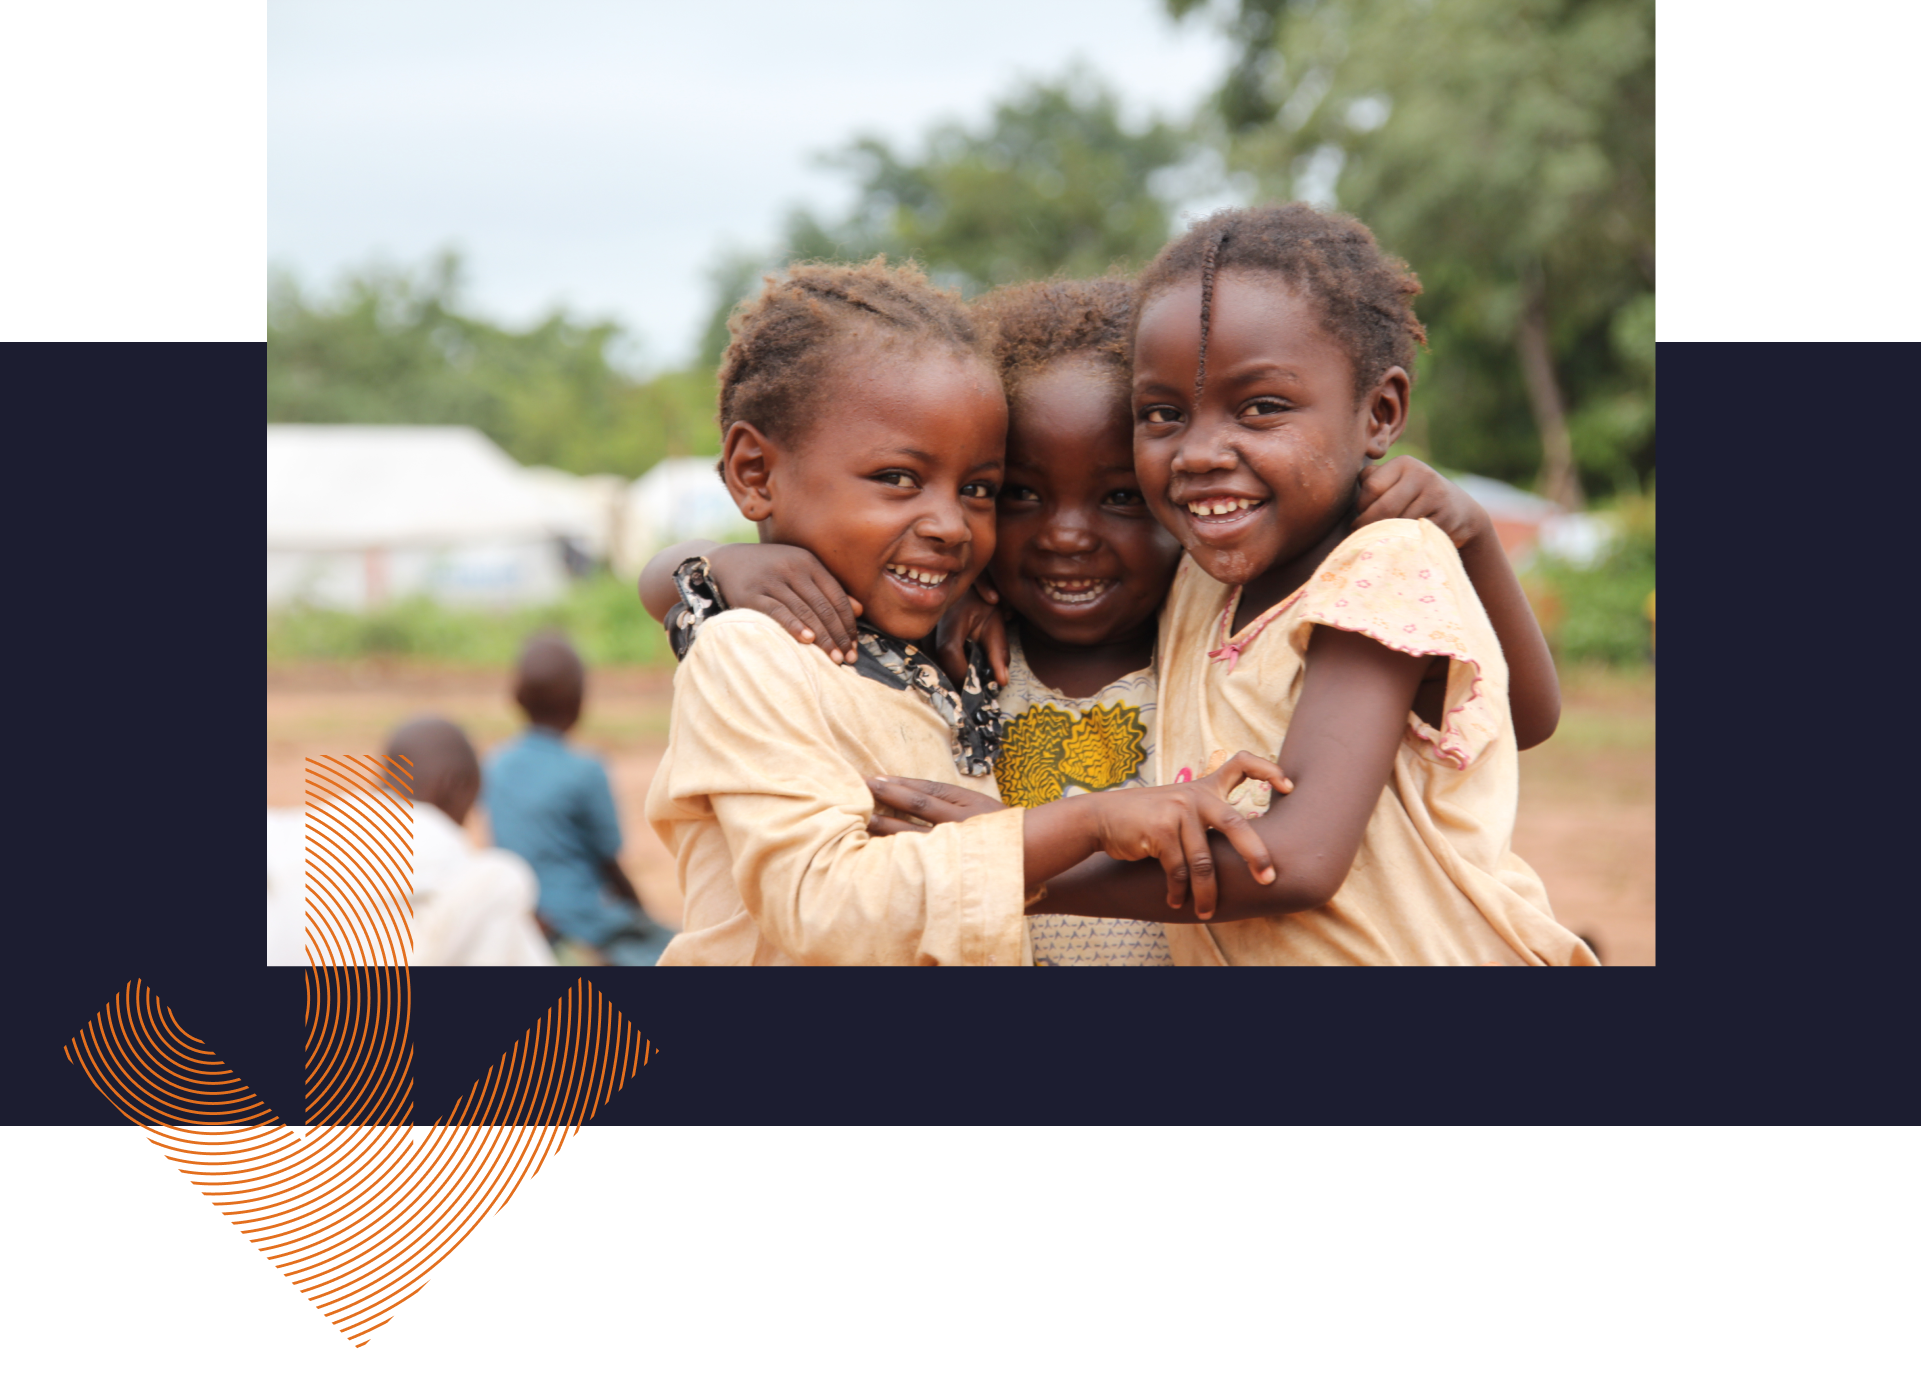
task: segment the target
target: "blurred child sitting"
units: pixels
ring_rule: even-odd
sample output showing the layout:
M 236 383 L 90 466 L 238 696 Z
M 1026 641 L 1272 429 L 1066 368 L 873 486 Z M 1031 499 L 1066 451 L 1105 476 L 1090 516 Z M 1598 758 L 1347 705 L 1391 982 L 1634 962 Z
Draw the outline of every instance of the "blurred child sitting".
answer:
M 487 765 L 486 799 L 496 844 L 527 859 L 539 881 L 539 920 L 558 949 L 578 955 L 568 944 L 586 946 L 600 959 L 617 965 L 652 966 L 671 937 L 648 918 L 630 881 L 616 859 L 623 840 L 606 772 L 601 762 L 567 746 L 564 737 L 580 718 L 586 671 L 573 647 L 559 635 L 535 635 L 526 642 L 516 667 L 514 698 L 530 722 L 527 731 L 494 754 Z
M 536 883 L 525 861 L 498 849 L 476 850 L 462 826 L 480 791 L 481 775 L 478 757 L 463 731 L 448 720 L 423 716 L 400 727 L 387 741 L 384 752 L 411 767 L 413 794 L 413 965 L 550 966 L 555 962 L 534 918 Z

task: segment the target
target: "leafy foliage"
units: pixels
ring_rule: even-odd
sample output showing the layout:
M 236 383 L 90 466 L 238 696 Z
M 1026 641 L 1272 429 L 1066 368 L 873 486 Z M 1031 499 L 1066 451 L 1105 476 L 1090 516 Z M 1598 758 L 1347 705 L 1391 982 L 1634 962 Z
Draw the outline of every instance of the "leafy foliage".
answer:
M 1289 198 L 1328 189 L 1421 273 L 1432 347 L 1416 409 L 1426 413 L 1427 444 L 1445 460 L 1492 476 L 1523 480 L 1540 464 L 1543 441 L 1516 355 L 1516 336 L 1529 302 L 1539 304 L 1579 469 L 1623 492 L 1637 491 L 1654 466 L 1654 0 L 1240 0 L 1231 14 L 1204 8 L 1198 0 L 1165 0 L 1171 13 L 1212 12 L 1234 40 L 1234 62 L 1214 101 L 1237 166 L 1256 175 L 1263 194 Z
M 330 300 L 313 299 L 286 271 L 272 274 L 269 300 L 268 415 L 271 422 L 465 424 L 480 429 L 519 461 L 583 473 L 638 475 L 663 456 L 717 452 L 713 378 L 699 367 L 639 381 L 609 361 L 623 331 L 613 321 L 578 321 L 558 312 L 523 332 L 510 331 L 459 310 L 460 261 L 447 252 L 420 272 L 372 266 L 350 275 Z
M 1656 501 L 1648 497 L 1624 499 L 1609 513 L 1619 535 L 1606 556 L 1593 566 L 1583 567 L 1545 557 L 1537 561 L 1526 579 L 1530 597 L 1557 657 L 1564 662 L 1582 661 L 1629 665 L 1647 662 L 1652 648 L 1651 625 L 1646 613 L 1647 598 L 1656 590 L 1655 524 Z
M 1171 205 L 1153 188 L 1187 157 L 1190 145 L 1178 130 L 1158 121 L 1130 130 L 1114 93 L 1084 71 L 1075 70 L 1056 80 L 1025 83 L 996 104 L 979 128 L 951 121 L 932 128 L 918 153 L 901 152 L 880 138 L 862 137 L 826 160 L 850 173 L 857 186 L 856 205 L 846 218 L 829 224 L 804 208 L 793 213 L 774 265 L 809 259 L 859 261 L 880 252 L 917 259 L 934 277 L 971 294 L 1007 283 L 1062 273 L 1082 277 L 1139 267 L 1161 247 L 1170 230 Z

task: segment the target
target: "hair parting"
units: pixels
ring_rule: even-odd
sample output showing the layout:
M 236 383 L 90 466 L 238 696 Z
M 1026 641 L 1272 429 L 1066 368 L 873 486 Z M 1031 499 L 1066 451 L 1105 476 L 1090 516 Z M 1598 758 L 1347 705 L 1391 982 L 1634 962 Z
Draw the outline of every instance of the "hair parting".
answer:
M 1427 341 L 1425 331 L 1411 306 L 1422 284 L 1403 260 L 1382 250 L 1369 229 L 1351 216 L 1295 203 L 1221 211 L 1201 221 L 1164 248 L 1138 278 L 1134 301 L 1136 324 L 1148 299 L 1198 275 L 1201 281 L 1200 354 L 1196 378 L 1196 402 L 1205 383 L 1206 355 L 1217 278 L 1222 271 L 1265 273 L 1279 277 L 1316 306 L 1323 329 L 1340 345 L 1352 364 L 1357 403 L 1390 368 L 1399 366 L 1413 376 L 1415 351 Z
M 858 346 L 877 343 L 890 349 L 935 347 L 991 363 L 983 339 L 957 293 L 936 288 L 913 262 L 890 266 L 882 256 L 861 264 L 800 263 L 764 279 L 762 290 L 736 306 L 728 322 L 731 339 L 718 370 L 718 422 L 723 438 L 732 423 L 745 420 L 764 432 L 792 439 L 804 432 L 819 410 L 819 399 L 832 368 Z
M 1202 258 L 1202 294 L 1200 310 L 1199 352 L 1195 385 L 1195 404 L 1199 403 L 1205 385 L 1206 357 L 1211 321 L 1211 309 L 1219 251 L 1228 237 L 1228 230 L 1224 227 L 1215 232 L 1209 239 Z

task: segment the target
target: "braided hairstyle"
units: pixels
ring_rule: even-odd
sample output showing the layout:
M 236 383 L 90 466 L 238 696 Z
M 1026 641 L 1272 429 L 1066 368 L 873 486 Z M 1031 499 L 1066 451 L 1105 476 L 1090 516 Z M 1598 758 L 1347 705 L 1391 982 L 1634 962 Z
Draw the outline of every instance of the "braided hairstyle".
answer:
M 800 263 L 764 280 L 764 290 L 737 305 L 727 321 L 731 339 L 719 367 L 718 423 L 723 436 L 732 423 L 745 420 L 764 432 L 793 442 L 803 437 L 818 411 L 818 398 L 832 368 L 859 345 L 942 347 L 962 356 L 990 361 L 981 336 L 957 293 L 935 288 L 913 262 L 890 267 L 883 255 L 861 264 Z
M 1390 367 L 1400 366 L 1413 376 L 1415 347 L 1426 343 L 1426 331 L 1412 310 L 1412 300 L 1422 289 L 1418 278 L 1403 260 L 1381 250 L 1369 228 L 1351 216 L 1295 203 L 1220 211 L 1194 225 L 1185 235 L 1167 245 L 1140 275 L 1135 292 L 1135 317 L 1151 297 L 1199 274 L 1202 283 L 1200 353 L 1196 382 L 1197 400 L 1204 384 L 1215 280 L 1219 272 L 1230 268 L 1276 274 L 1319 307 L 1322 327 L 1345 350 L 1353 367 L 1356 402 L 1362 400 Z
M 1133 284 L 1123 276 L 1110 276 L 1081 280 L 1056 279 L 1007 285 L 977 299 L 971 306 L 975 317 L 988 335 L 1003 387 L 1012 401 L 1022 383 L 1054 362 L 1069 358 L 1085 359 L 1095 365 L 1124 394 L 1130 385 Z

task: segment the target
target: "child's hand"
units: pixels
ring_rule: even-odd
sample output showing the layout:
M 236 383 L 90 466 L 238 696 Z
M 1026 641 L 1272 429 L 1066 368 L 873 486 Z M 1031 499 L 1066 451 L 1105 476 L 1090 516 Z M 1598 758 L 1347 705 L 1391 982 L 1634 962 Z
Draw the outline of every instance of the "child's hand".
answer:
M 730 607 L 755 609 L 773 618 L 803 643 L 819 643 L 835 663 L 852 662 L 855 654 L 855 620 L 863 608 L 847 594 L 813 554 L 801 548 L 777 544 L 739 543 L 719 545 L 706 555 L 715 580 Z
M 1430 519 L 1460 549 L 1492 534 L 1492 521 L 1483 508 L 1460 488 L 1417 459 L 1403 455 L 1366 469 L 1360 480 L 1354 528 L 1387 518 Z
M 1192 782 L 1142 788 L 1125 788 L 1068 799 L 1072 802 L 1092 802 L 1099 806 L 1098 835 L 1101 850 L 1117 860 L 1159 859 L 1167 876 L 1167 904 L 1176 911 L 1184 905 L 1191 885 L 1197 919 L 1210 919 L 1217 907 L 1217 883 L 1207 830 L 1219 831 L 1246 862 L 1255 880 L 1266 885 L 1276 878 L 1271 856 L 1252 824 L 1225 799 L 1244 780 L 1251 777 L 1268 783 L 1279 793 L 1293 788 L 1276 762 L 1242 751 L 1229 758 L 1220 768 Z
M 879 836 L 926 830 L 937 824 L 952 822 L 1006 808 L 1004 803 L 984 794 L 951 784 L 917 779 L 873 778 L 866 783 L 877 800 L 914 818 L 908 819 L 874 814 L 866 827 L 870 834 Z
M 967 643 L 978 642 L 983 645 L 996 682 L 1001 686 L 1007 685 L 1009 654 L 1004 612 L 999 608 L 1000 596 L 984 573 L 941 619 L 937 632 L 937 659 L 954 682 L 963 681 L 967 671 Z

